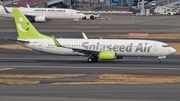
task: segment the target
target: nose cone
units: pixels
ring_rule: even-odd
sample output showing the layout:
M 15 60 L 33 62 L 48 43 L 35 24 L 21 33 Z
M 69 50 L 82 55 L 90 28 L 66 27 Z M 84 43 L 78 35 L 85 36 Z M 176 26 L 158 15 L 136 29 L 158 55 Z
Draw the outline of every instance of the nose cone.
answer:
M 170 51 L 171 53 L 172 54 L 176 52 L 176 49 L 175 49 L 171 47 Z

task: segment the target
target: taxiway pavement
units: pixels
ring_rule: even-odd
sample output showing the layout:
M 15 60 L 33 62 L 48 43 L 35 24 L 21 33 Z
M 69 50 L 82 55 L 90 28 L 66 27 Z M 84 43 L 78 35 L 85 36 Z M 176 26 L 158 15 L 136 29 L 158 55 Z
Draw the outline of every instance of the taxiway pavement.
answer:
M 180 33 L 179 16 L 137 16 L 130 14 L 131 15 L 123 14 L 102 14 L 101 18 L 112 18 L 108 20 L 104 19 L 90 20 L 89 21 L 85 20 L 81 20 L 76 23 L 75 23 L 71 20 L 54 20 L 50 22 L 42 23 L 33 23 L 34 26 L 41 32 L 83 32 L 81 31 L 92 33 L 96 32 L 113 34 L 114 33 L 118 34 L 121 33 L 125 34 L 128 33 L 135 33 L 139 32 L 146 33 Z M 6 18 L 0 17 L 0 31 L 3 32 L 16 32 L 16 30 L 13 18 Z
M 11 67 L 15 67 L 15 69 L 6 71 L 1 71 L 0 74 L 68 74 L 87 74 L 86 78 L 70 78 L 60 80 L 62 81 L 77 81 L 96 79 L 96 75 L 107 73 L 112 74 L 141 74 L 164 75 L 180 75 L 180 69 L 179 56 L 169 56 L 165 59 L 160 64 L 156 63 L 156 58 L 140 58 L 142 59 L 128 57 L 122 60 L 112 61 L 101 61 L 98 63 L 88 63 L 85 57 L 67 57 L 54 55 L 50 55 L 33 51 L 0 50 L 0 67 L 6 68 Z M 52 81 L 44 80 L 46 81 L 41 81 L 42 83 L 38 85 L 0 85 L 0 99 L 3 101 L 47 101 L 60 101 L 58 100 L 67 101 L 121 101 L 179 101 L 180 88 L 180 84 L 169 84 L 147 85 L 47 85 L 45 84 Z M 112 14 L 102 15 L 102 17 L 107 18 L 113 18 L 105 21 L 105 19 L 88 21 L 82 20 L 74 24 L 73 21 L 67 20 L 56 20 L 51 22 L 43 23 L 33 23 L 36 28 L 41 32 L 48 35 L 54 35 L 57 37 L 69 37 L 67 38 L 77 37 L 81 38 L 81 32 L 85 32 L 89 35 L 102 34 L 126 34 L 134 32 L 151 33 L 179 33 L 180 31 L 179 16 L 142 16 Z M 0 34 L 1 36 L 0 43 L 10 42 L 3 40 L 5 38 L 9 38 L 16 39 L 17 35 L 13 19 L 0 18 Z
M 3 101 L 54 101 L 179 101 L 180 99 L 179 95 L 180 91 L 180 85 L 178 84 L 167 84 L 165 85 L 34 85 L 28 86 L 30 85 L 25 85 L 17 86 L 19 85 L 5 86 L 0 86 L 0 91 L 1 89 L 0 95 L 0 99 Z
M 60 56 L 43 53 L 35 51 L 24 51 L 4 50 L 0 50 L 1 53 L 4 53 L 0 55 L 0 67 L 14 67 L 18 69 L 7 71 L 3 71 L 0 73 L 9 73 L 22 74 L 26 73 L 35 74 L 39 73 L 46 74 L 44 73 L 53 74 L 58 73 L 62 74 L 66 73 L 75 74 L 100 74 L 109 73 L 114 74 L 112 73 L 119 74 L 121 73 L 126 74 L 142 74 L 171 75 L 180 75 L 180 69 L 179 64 L 180 66 L 179 60 L 180 56 L 168 56 L 167 59 L 163 59 L 161 63 L 156 63 L 157 57 L 143 57 L 139 59 L 137 58 L 139 57 L 125 57 L 124 59 L 113 61 L 100 61 L 97 63 L 88 63 L 87 61 L 87 57 L 73 56 Z

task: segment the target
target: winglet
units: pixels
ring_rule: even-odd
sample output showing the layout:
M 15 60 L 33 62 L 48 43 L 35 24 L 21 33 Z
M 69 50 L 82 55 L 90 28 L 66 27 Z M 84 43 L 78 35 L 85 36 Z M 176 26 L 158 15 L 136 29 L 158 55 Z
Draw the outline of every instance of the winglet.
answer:
M 82 35 L 84 39 L 88 39 L 85 33 L 83 32 L 82 31 Z
M 5 38 L 3 39 L 14 41 L 25 43 L 29 43 L 29 41 L 21 40 L 15 39 L 11 39 Z
M 52 34 L 52 36 L 53 40 L 56 46 L 58 47 L 62 47 L 62 46 Z

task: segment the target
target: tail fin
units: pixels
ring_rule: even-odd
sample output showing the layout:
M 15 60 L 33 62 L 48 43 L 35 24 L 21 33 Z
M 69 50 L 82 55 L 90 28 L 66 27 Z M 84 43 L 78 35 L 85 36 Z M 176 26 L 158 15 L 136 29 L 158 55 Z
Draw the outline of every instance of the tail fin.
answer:
M 52 38 L 49 36 L 47 36 L 39 33 L 29 21 L 21 11 L 17 8 L 13 8 L 13 12 L 16 26 L 16 28 L 18 32 L 19 39 L 41 39 Z

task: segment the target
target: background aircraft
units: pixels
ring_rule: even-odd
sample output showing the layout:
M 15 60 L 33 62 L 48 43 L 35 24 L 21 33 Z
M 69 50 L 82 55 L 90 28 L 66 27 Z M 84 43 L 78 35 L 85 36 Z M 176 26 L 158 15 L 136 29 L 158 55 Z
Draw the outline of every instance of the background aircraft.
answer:
M 73 9 L 69 9 L 53 8 L 32 8 L 26 7 L 28 8 L 20 8 L 22 7 L 18 8 L 21 10 L 24 15 L 28 18 L 30 22 L 44 22 L 49 20 L 58 19 L 73 19 L 74 21 L 78 21 L 78 20 L 83 18 L 84 16 L 85 18 L 85 15 L 79 11 Z M 0 16 L 13 18 L 12 9 L 11 7 L 5 7 L 1 5 L 0 6 Z
M 89 57 L 87 62 L 98 62 L 99 58 L 101 60 L 110 60 L 123 59 L 124 56 L 134 56 L 138 57 L 145 56 L 153 56 L 158 57 L 158 58 L 157 62 L 160 63 L 161 61 L 160 59 L 166 58 L 167 55 L 170 55 L 177 51 L 173 48 L 168 46 L 168 44 L 162 42 L 151 40 L 145 40 L 125 39 L 89 39 L 83 34 L 84 35 L 84 39 L 56 39 L 53 35 L 52 37 L 39 33 L 23 14 L 18 8 L 14 8 L 13 11 L 16 26 L 18 33 L 18 38 L 16 41 L 21 45 L 28 48 L 39 51 L 54 54 L 60 55 L 81 56 L 85 56 Z

